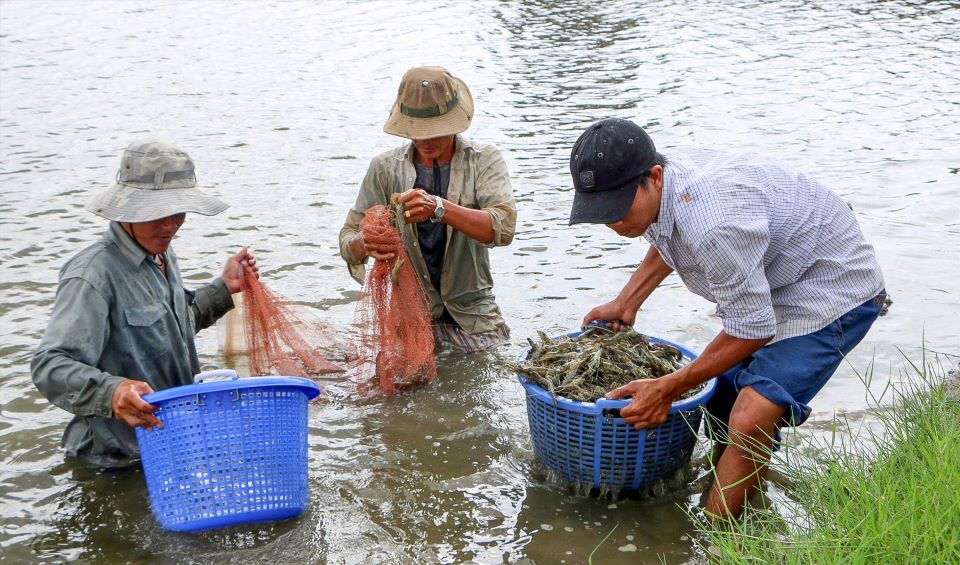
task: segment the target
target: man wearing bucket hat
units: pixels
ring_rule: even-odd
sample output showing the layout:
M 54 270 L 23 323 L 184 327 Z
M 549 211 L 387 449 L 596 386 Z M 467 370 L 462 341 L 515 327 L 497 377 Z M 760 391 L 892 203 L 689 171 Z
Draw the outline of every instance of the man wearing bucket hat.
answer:
M 404 210 L 403 244 L 426 290 L 433 317 L 436 340 L 464 351 L 477 351 L 497 345 L 509 337 L 509 330 L 494 299 L 488 248 L 508 245 L 513 239 L 516 221 L 515 203 L 505 162 L 494 147 L 473 142 L 461 135 L 471 124 L 474 108 L 468 86 L 441 67 L 420 67 L 411 69 L 403 76 L 395 102 L 383 130 L 388 133 L 409 139 L 413 142 L 374 157 L 340 234 L 340 249 L 352 276 L 362 285 L 368 256 L 376 260 L 393 258 L 395 250 L 365 241 L 358 227 L 367 209 L 378 204 L 388 205 L 392 194 L 398 194 Z
M 645 237 L 652 247 L 617 298 L 590 311 L 582 322 L 607 321 L 616 329 L 632 326 L 641 305 L 674 269 L 689 290 L 715 303 L 724 327 L 696 360 L 672 374 L 653 380 L 636 380 L 607 393 L 608 398 L 633 398 L 621 412 L 626 422 L 642 429 L 664 423 L 674 398 L 717 375 L 717 388 L 707 407 L 711 415 L 707 429 L 717 441 L 715 481 L 707 495 L 706 510 L 713 517 L 737 516 L 763 476 L 780 427 L 800 425 L 811 413 L 808 404 L 835 371 L 844 356 L 859 343 L 882 310 L 886 296 L 882 274 L 871 246 L 865 242 L 852 211 L 838 196 L 813 179 L 760 156 L 693 148 L 659 153 L 644 130 L 628 120 L 605 119 L 587 128 L 574 145 L 569 161 L 575 192 L 569 223 L 603 223 L 623 237 Z
M 152 413 L 156 408 L 141 399 L 142 394 L 190 383 L 200 370 L 193 334 L 209 326 L 234 306 L 230 295 L 243 289 L 241 263 L 245 261 L 256 272 L 255 260 L 246 248 L 227 259 L 222 276 L 195 291 L 184 289 L 176 256 L 170 244 L 188 212 L 214 216 L 227 208 L 227 204 L 197 190 L 193 162 L 185 152 L 162 141 L 148 140 L 132 143 L 124 152 L 115 185 L 87 200 L 86 209 L 111 221 L 102 238 L 70 259 L 62 268 L 53 311 L 31 366 L 34 383 L 43 395 L 54 404 L 74 414 L 62 439 L 68 456 L 81 458 L 98 467 L 123 467 L 136 462 L 139 453 L 133 427 L 163 425 Z

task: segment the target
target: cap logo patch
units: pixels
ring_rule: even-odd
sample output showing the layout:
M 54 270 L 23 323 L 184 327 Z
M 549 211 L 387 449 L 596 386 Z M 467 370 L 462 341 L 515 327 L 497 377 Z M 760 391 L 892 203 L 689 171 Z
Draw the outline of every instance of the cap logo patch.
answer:
M 582 188 L 592 188 L 595 186 L 594 175 L 594 171 L 581 171 L 579 177 Z

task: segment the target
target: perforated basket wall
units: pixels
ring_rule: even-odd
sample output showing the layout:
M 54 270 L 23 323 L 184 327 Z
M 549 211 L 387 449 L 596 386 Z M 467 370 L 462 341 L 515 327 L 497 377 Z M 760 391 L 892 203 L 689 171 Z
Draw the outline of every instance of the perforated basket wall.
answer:
M 668 477 L 690 461 L 702 417 L 701 407 L 712 395 L 716 383 L 712 379 L 696 397 L 674 404 L 666 422 L 653 428 L 637 430 L 618 416 L 618 409 L 627 406 L 629 402 L 600 399 L 597 403 L 572 401 L 561 397 L 555 398 L 541 388 L 527 381 L 520 375 L 525 390 L 528 418 L 535 454 L 542 463 L 563 479 L 579 485 L 588 485 L 613 491 L 634 490 Z M 688 360 L 696 359 L 696 354 L 677 344 L 651 336 L 650 340 L 676 346 Z
M 164 424 L 164 428 L 148 431 L 137 427 L 137 435 L 153 513 L 162 527 L 176 531 L 198 531 L 217 527 L 289 518 L 300 514 L 308 503 L 307 460 L 307 394 L 298 388 L 265 386 L 191 394 L 154 403 L 159 406 L 155 414 Z

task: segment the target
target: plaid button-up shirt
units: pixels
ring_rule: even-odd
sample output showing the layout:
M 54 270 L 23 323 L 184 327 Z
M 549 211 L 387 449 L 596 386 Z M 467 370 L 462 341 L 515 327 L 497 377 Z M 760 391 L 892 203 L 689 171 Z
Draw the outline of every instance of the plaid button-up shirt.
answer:
M 715 303 L 726 333 L 742 339 L 759 339 L 773 336 L 775 341 L 815 332 L 854 307 L 877 295 L 885 284 L 871 244 L 866 243 L 852 211 L 835 193 L 803 174 L 757 155 L 728 153 L 703 149 L 682 149 L 663 154 L 667 157 L 659 218 L 644 235 L 691 291 Z

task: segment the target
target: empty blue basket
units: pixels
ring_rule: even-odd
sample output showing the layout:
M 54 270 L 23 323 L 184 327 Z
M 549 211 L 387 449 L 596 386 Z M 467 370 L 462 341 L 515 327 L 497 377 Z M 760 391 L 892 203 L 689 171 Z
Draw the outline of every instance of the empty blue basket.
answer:
M 168 530 L 191 532 L 226 526 L 292 518 L 302 513 L 308 502 L 307 462 L 307 401 L 320 393 L 319 387 L 309 380 L 295 377 L 262 377 L 238 379 L 234 371 L 213 371 L 198 375 L 198 383 L 164 390 L 144 396 L 144 400 L 159 407 L 154 414 L 163 422 L 164 428 L 149 430 L 137 427 L 136 432 L 153 513 L 159 524 Z M 226 379 L 209 382 L 214 376 Z
M 615 492 L 638 489 L 670 476 L 690 461 L 702 417 L 701 406 L 712 396 L 716 386 L 716 379 L 711 379 L 697 395 L 673 404 L 667 420 L 659 426 L 638 431 L 619 417 L 619 409 L 626 407 L 630 401 L 600 399 L 595 402 L 580 402 L 553 395 L 519 375 L 519 379 L 525 389 L 529 424 L 536 456 L 547 467 L 563 479 L 578 485 L 586 485 Z M 651 342 L 667 344 L 678 349 L 687 361 L 695 360 L 696 354 L 684 347 L 664 339 L 648 336 Z M 574 332 L 567 336 L 576 337 L 583 332 Z

